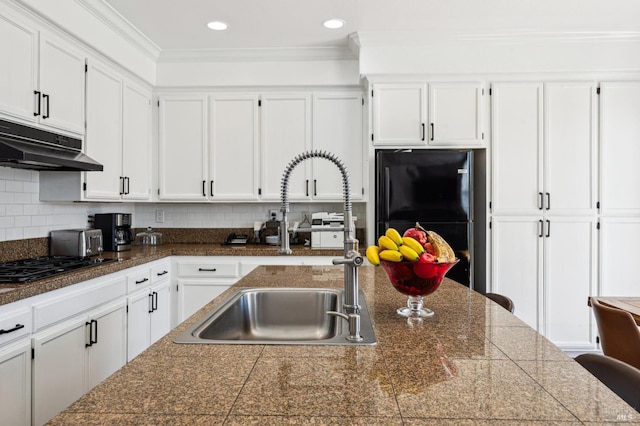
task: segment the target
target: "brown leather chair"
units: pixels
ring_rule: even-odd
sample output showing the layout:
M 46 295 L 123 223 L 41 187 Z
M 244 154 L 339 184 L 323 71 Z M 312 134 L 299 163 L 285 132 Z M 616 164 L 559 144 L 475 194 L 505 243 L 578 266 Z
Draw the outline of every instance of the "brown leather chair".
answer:
M 578 355 L 574 360 L 579 363 L 599 380 L 626 402 L 636 410 L 640 412 L 640 370 L 628 364 L 611 357 L 590 353 Z
M 512 313 L 514 312 L 514 304 L 512 300 L 506 296 L 500 294 L 494 293 L 486 293 L 485 296 L 490 299 L 497 303 L 504 308 Z
M 601 345 L 604 355 L 612 357 L 624 362 L 636 368 L 640 368 L 640 332 L 631 314 L 622 310 L 600 304 L 597 300 L 591 298 L 591 304 L 597 324 Z

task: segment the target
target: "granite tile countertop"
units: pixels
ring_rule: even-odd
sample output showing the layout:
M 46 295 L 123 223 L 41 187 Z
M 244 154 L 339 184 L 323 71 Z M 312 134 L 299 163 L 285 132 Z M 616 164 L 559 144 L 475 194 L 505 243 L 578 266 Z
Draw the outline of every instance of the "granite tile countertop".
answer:
M 406 298 L 392 288 L 382 268 L 360 267 L 360 281 L 374 323 L 378 344 L 374 346 L 200 345 L 177 344 L 172 341 L 233 290 L 228 290 L 53 419 L 51 425 L 248 425 L 314 424 L 333 425 L 495 425 L 562 425 L 626 423 L 637 422 L 638 414 L 563 352 L 507 311 L 475 292 L 447 279 L 436 292 L 425 298 L 425 304 L 436 312 L 434 317 L 420 321 L 409 321 L 397 315 L 395 310 L 406 302 Z M 235 286 L 259 287 L 263 286 L 342 287 L 343 269 L 336 266 L 260 266 Z
M 0 284 L 0 306 L 85 281 L 94 278 L 173 255 L 178 256 L 279 256 L 277 246 L 251 244 L 239 246 L 216 244 L 168 244 L 156 246 L 134 246 L 131 250 L 120 252 L 104 252 L 103 259 L 117 259 L 117 262 L 112 262 L 89 268 L 71 272 L 24 284 Z M 323 250 L 300 246 L 292 246 L 292 256 L 342 256 L 342 250 Z M 27 252 L 22 256 L 27 257 Z

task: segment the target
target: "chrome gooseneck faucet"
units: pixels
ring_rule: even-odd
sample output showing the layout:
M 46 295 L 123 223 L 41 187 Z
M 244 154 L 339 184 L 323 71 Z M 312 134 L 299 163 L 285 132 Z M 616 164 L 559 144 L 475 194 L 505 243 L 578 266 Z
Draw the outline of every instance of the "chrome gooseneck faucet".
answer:
M 288 220 L 289 206 L 289 178 L 294 168 L 303 161 L 312 158 L 322 158 L 330 161 L 337 166 L 342 176 L 343 184 L 344 216 L 344 227 L 329 227 L 302 229 L 298 229 L 298 232 L 337 231 L 344 230 L 344 258 L 333 259 L 333 265 L 344 264 L 344 299 L 343 306 L 346 313 L 331 313 L 347 320 L 349 324 L 349 341 L 361 341 L 359 314 L 361 309 L 358 299 L 358 275 L 357 268 L 363 264 L 364 260 L 362 256 L 358 251 L 358 241 L 355 237 L 355 225 L 352 218 L 352 205 L 350 195 L 350 184 L 348 171 L 342 161 L 338 159 L 335 155 L 325 151 L 313 150 L 298 155 L 286 166 L 281 183 L 281 209 L 282 214 L 281 225 L 281 241 L 280 254 L 291 254 L 288 235 L 289 224 Z

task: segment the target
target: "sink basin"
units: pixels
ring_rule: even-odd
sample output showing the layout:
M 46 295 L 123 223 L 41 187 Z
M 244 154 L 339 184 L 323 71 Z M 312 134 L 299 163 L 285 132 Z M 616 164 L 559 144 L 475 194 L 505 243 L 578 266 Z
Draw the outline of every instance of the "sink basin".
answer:
M 175 343 L 228 344 L 276 344 L 337 345 L 372 345 L 376 343 L 374 332 L 363 294 L 360 290 L 359 300 L 362 307 L 361 316 L 361 333 L 364 338 L 362 342 L 351 342 L 345 339 L 349 335 L 347 321 L 333 315 L 328 315 L 327 311 L 342 312 L 343 290 L 330 288 L 239 288 L 222 303 L 177 338 Z

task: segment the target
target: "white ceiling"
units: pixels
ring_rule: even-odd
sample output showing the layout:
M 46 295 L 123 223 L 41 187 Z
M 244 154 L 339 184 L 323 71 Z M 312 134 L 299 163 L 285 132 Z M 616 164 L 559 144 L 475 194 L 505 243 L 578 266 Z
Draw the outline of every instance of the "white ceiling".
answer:
M 557 33 L 603 32 L 608 33 L 640 32 L 640 0 L 104 0 L 162 50 L 296 48 L 346 46 L 349 33 L 374 33 L 380 35 L 406 32 L 429 35 L 443 31 L 456 34 Z M 326 30 L 320 23 L 328 18 L 340 18 L 346 21 L 346 26 L 338 30 Z M 222 32 L 209 30 L 205 24 L 213 19 L 229 23 L 229 29 Z

